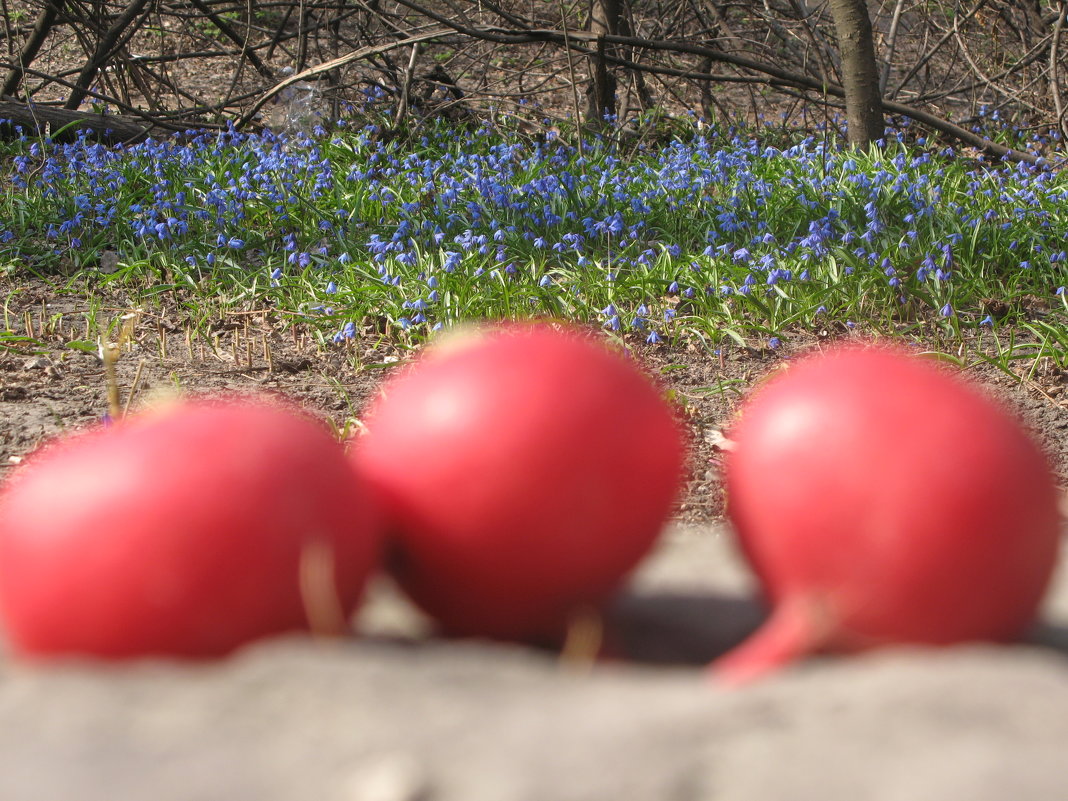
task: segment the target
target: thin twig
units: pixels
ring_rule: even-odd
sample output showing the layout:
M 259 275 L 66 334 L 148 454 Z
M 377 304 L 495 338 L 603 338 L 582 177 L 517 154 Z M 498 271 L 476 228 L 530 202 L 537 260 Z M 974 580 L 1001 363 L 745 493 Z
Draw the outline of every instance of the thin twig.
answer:
M 1065 111 L 1059 84 L 1059 54 L 1060 40 L 1065 21 L 1065 17 L 1068 12 L 1068 1 L 1060 0 L 1059 5 L 1059 11 L 1053 32 L 1050 50 L 1049 79 L 1053 98 L 1057 124 L 1063 136 L 1068 138 L 1068 125 L 1065 118 Z
M 892 67 L 895 51 L 900 20 L 904 5 L 904 0 L 897 0 L 893 13 L 890 28 L 887 35 L 883 69 L 879 84 L 879 90 L 880 96 L 885 96 L 887 85 Z
M 405 71 L 397 113 L 393 126 L 394 130 L 398 130 L 402 123 L 407 113 L 409 107 L 411 87 L 413 82 L 417 59 L 420 51 L 420 43 L 414 43 L 411 48 L 411 52 L 407 67 Z
M 570 40 L 567 24 L 566 13 L 562 0 L 558 0 L 561 17 L 564 43 L 573 98 L 575 118 L 577 146 L 580 158 L 584 157 L 584 147 L 581 127 L 582 121 L 576 74 L 573 62 Z

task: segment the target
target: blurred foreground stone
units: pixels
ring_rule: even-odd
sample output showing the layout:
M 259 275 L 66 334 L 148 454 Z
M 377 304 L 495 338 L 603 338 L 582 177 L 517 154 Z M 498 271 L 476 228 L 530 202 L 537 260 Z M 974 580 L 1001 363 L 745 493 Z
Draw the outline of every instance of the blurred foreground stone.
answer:
M 342 644 L 294 639 L 259 645 L 223 663 L 189 666 L 159 663 L 123 667 L 73 666 L 33 670 L 0 661 L 0 801 L 268 801 L 296 799 L 331 801 L 674 801 L 893 800 L 1044 801 L 1068 795 L 1064 758 L 1068 736 L 1068 583 L 1062 579 L 1036 644 L 1010 648 L 972 647 L 935 652 L 897 651 L 856 658 L 816 661 L 752 688 L 725 692 L 707 683 L 701 665 L 742 638 L 759 620 L 759 611 L 746 599 L 748 583 L 722 536 L 710 529 L 678 529 L 611 615 L 612 649 L 643 661 L 606 663 L 587 670 L 562 665 L 550 654 L 511 646 L 412 640 L 420 622 L 386 592 L 378 592 L 362 623 L 375 636 Z

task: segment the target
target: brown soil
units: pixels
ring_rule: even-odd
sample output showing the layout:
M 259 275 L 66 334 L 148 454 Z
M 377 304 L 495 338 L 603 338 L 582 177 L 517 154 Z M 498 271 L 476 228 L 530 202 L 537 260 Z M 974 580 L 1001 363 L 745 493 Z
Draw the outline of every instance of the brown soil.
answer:
M 211 320 L 198 337 L 187 336 L 188 323 L 176 305 L 164 302 L 160 308 L 141 312 L 115 369 L 123 403 L 135 408 L 162 394 L 233 391 L 281 393 L 329 421 L 340 435 L 351 431 L 362 410 L 392 367 L 410 356 L 411 351 L 369 335 L 341 345 L 319 345 L 310 330 L 289 323 L 276 309 L 252 309 Z M 90 306 L 85 292 L 62 293 L 42 282 L 2 279 L 8 336 L 30 334 L 32 341 L 0 340 L 0 476 L 56 432 L 97 422 L 108 410 L 105 369 L 97 354 L 70 347 L 71 342 L 96 340 L 100 333 L 86 320 Z M 661 379 L 683 407 L 692 433 L 692 461 L 688 487 L 676 511 L 679 521 L 705 522 L 722 516 L 722 498 L 717 478 L 718 452 L 712 441 L 717 430 L 727 427 L 739 403 L 759 379 L 805 349 L 819 346 L 829 334 L 823 336 L 798 334 L 780 350 L 729 348 L 714 354 L 693 346 L 649 346 L 638 340 L 627 344 Z M 1068 484 L 1068 372 L 1028 360 L 1022 362 L 1017 378 L 985 365 L 967 371 L 1014 407 L 1049 453 L 1062 485 Z M 121 288 L 95 294 L 103 302 L 96 319 L 112 323 L 111 340 L 118 339 L 119 320 L 135 306 Z

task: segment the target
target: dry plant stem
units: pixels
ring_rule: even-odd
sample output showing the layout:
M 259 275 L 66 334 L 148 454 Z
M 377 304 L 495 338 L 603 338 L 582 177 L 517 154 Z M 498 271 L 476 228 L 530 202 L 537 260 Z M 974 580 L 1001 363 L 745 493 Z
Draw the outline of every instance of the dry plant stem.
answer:
M 266 332 L 265 334 L 264 332 L 262 341 L 263 347 L 263 356 L 268 368 L 268 373 L 274 373 L 274 366 L 273 355 Z
M 115 366 L 119 357 L 119 347 L 112 343 L 108 342 L 103 345 L 101 354 L 104 368 L 108 408 L 108 412 L 111 419 L 116 421 L 122 418 L 122 408 Z
M 139 363 L 135 373 L 134 378 L 121 413 L 121 417 L 125 418 L 129 412 L 133 401 L 140 387 L 140 383 L 146 360 L 142 359 Z

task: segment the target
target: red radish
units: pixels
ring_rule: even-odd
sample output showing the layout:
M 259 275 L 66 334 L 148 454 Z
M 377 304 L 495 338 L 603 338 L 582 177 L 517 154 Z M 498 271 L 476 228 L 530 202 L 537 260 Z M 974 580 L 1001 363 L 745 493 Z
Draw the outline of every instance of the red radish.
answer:
M 295 410 L 274 402 L 221 399 L 177 402 L 103 428 L 67 437 L 45 448 L 11 476 L 0 497 L 0 619 L 15 651 L 30 657 L 71 654 L 110 658 L 164 655 L 203 657 L 222 655 L 257 637 L 308 627 L 305 605 L 310 588 L 301 588 L 302 555 L 313 554 L 334 564 L 317 591 L 337 619 L 353 609 L 379 552 L 378 522 L 342 448 L 322 426 Z
M 752 638 L 713 664 L 713 675 L 735 683 L 753 678 L 813 652 L 858 650 L 893 643 L 942 645 L 975 640 L 1003 641 L 1018 637 L 1032 622 L 1054 570 L 1060 540 L 1056 490 L 1047 460 L 1010 414 L 974 387 L 931 362 L 893 348 L 849 346 L 802 359 L 758 389 L 745 406 L 731 436 L 736 447 L 725 457 L 728 510 L 742 547 L 773 609 L 770 618 Z
M 683 476 L 684 448 L 679 423 L 654 382 L 631 360 L 580 332 L 550 324 L 517 324 L 456 337 L 428 351 L 415 365 L 385 386 L 354 452 L 359 470 L 381 494 L 396 534 L 395 576 L 404 590 L 450 634 L 509 638 L 550 638 L 558 635 L 573 612 L 605 600 L 654 543 L 671 510 Z

